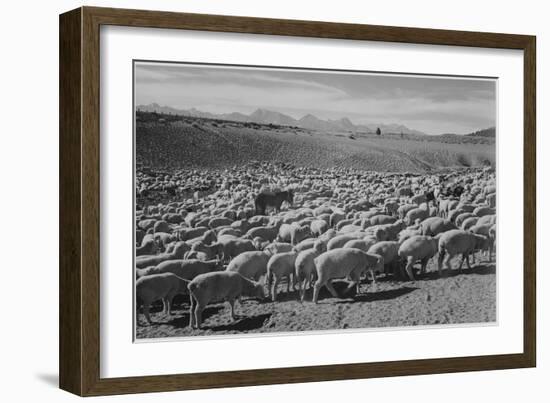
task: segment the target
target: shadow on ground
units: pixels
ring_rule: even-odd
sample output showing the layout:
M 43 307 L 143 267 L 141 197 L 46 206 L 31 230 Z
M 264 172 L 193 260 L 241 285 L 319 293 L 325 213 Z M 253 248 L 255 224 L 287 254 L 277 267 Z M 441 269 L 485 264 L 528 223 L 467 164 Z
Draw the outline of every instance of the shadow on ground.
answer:
M 248 317 L 243 317 L 229 324 L 207 327 L 214 331 L 248 331 L 256 329 L 261 328 L 267 320 L 271 317 L 271 313 L 267 313 Z
M 405 286 L 397 289 L 380 291 L 369 292 L 354 297 L 352 302 L 369 302 L 394 299 L 410 293 L 420 288 L 415 287 L 411 287 Z M 345 303 L 350 301 L 339 301 L 336 303 Z
M 423 275 L 419 275 L 415 276 L 415 279 L 420 280 L 437 280 L 441 278 L 448 278 L 455 277 L 459 275 L 469 275 L 473 274 L 482 275 L 488 275 L 496 273 L 496 267 L 494 263 L 490 264 L 480 264 L 469 269 L 467 267 L 463 267 L 462 270 L 458 270 L 455 264 L 451 270 L 442 270 L 441 277 L 437 270 L 426 273 Z

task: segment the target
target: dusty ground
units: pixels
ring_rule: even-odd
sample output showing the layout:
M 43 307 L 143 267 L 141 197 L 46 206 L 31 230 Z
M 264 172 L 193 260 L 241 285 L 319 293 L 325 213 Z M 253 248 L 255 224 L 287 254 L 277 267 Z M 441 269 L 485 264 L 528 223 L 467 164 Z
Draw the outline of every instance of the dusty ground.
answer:
M 235 322 L 231 322 L 228 303 L 210 305 L 204 312 L 203 330 L 192 330 L 189 326 L 188 302 L 181 297 L 172 318 L 161 314 L 158 306 L 152 318 L 155 323 L 151 326 L 137 326 L 137 338 L 156 338 L 163 337 L 299 331 L 332 329 L 369 328 L 445 324 L 492 322 L 496 321 L 496 283 L 495 264 L 483 262 L 473 265 L 471 270 L 464 268 L 461 274 L 458 270 L 446 271 L 440 279 L 432 261 L 428 267 L 428 273 L 423 276 L 417 276 L 416 281 L 395 281 L 381 277 L 374 286 L 370 283 L 361 284 L 360 294 L 352 298 L 342 299 L 332 298 L 325 288 L 317 305 L 312 303 L 310 290 L 306 295 L 306 303 L 299 303 L 297 292 L 286 293 L 286 285 L 280 287 L 279 301 L 275 302 L 244 299 L 242 305 L 236 304 L 236 313 L 241 317 Z M 140 313 L 140 323 L 145 324 L 144 317 Z M 456 260 L 453 267 L 458 266 Z

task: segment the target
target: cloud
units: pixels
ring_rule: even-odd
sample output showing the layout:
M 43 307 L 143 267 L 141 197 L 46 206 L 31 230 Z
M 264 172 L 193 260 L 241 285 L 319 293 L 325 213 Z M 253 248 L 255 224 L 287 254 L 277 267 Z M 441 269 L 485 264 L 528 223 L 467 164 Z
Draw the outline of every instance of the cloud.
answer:
M 449 131 L 461 133 L 495 125 L 496 113 L 495 99 L 496 95 L 495 80 L 485 80 L 385 75 L 333 73 L 313 71 L 227 67 L 178 64 L 138 64 L 135 71 L 136 83 L 136 104 L 146 104 L 154 102 L 179 108 L 197 108 L 216 113 L 229 112 L 249 113 L 260 107 L 279 111 L 298 118 L 307 113 L 312 113 L 323 119 L 347 116 L 357 123 L 399 123 L 433 134 Z

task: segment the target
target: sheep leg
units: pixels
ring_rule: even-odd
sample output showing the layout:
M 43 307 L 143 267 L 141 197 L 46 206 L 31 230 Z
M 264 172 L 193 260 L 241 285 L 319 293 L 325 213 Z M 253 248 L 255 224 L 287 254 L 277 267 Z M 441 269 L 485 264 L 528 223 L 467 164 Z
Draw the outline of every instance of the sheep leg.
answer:
M 463 263 L 465 259 L 468 255 L 467 253 L 463 253 L 462 256 L 459 267 L 458 268 L 459 271 L 463 271 L 462 270 Z
M 338 295 L 332 284 L 332 280 L 331 279 L 326 282 L 326 286 L 329 291 L 333 297 L 338 298 Z
M 415 281 L 413 273 L 413 265 L 414 261 L 413 261 L 412 257 L 409 257 L 407 261 L 407 263 L 405 269 L 410 281 Z
M 429 261 L 429 258 L 426 258 L 421 260 L 421 275 L 424 275 L 426 272 L 426 268 Z
M 287 275 L 287 294 L 290 293 L 291 279 L 291 275 Z
M 374 271 L 375 270 L 370 270 L 370 272 L 372 280 L 373 285 L 376 285 L 376 277 Z
M 445 258 L 445 266 L 446 270 L 452 270 L 451 264 L 450 262 L 453 256 L 455 255 L 447 254 Z
M 149 310 L 150 308 L 150 303 L 149 301 L 145 301 L 143 307 L 144 314 L 148 323 L 151 325 L 152 323 L 150 316 Z
M 205 307 L 198 301 L 197 301 L 194 312 L 195 317 L 196 327 L 198 329 L 200 329 L 202 322 L 202 313 Z
M 445 254 L 444 250 L 443 250 L 439 252 L 438 261 L 438 271 L 440 277 L 442 272 L 442 267 L 445 256 Z
M 320 281 L 317 281 L 314 286 L 312 301 L 315 303 L 317 303 L 319 291 L 322 285 L 321 285 Z
M 274 302 L 276 301 L 277 293 L 277 287 L 279 282 L 279 278 L 277 277 L 275 277 L 273 283 L 272 290 L 271 288 L 272 301 Z
M 168 316 L 171 314 L 171 302 L 170 304 L 171 299 L 169 297 L 165 297 L 163 300 L 163 302 L 166 308 L 166 312 L 163 313 Z
M 194 329 L 195 319 L 194 313 L 196 305 L 196 301 L 192 294 L 191 296 L 190 294 L 190 308 L 189 310 L 190 322 L 189 326 Z
M 230 311 L 231 319 L 234 321 L 236 321 L 236 317 L 234 307 L 235 303 L 235 299 L 233 298 L 228 300 L 230 307 Z
M 162 298 L 162 315 L 165 315 L 167 308 L 167 303 L 166 298 Z

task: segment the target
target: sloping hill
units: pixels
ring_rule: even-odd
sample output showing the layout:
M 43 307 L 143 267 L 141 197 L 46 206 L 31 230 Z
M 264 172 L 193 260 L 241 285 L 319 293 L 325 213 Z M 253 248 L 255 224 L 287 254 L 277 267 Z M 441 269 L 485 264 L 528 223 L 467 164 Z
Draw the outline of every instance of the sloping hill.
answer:
M 425 172 L 443 168 L 477 166 L 495 163 L 495 149 L 493 145 L 449 144 L 431 141 L 422 141 L 364 135 L 351 138 L 345 133 L 324 132 L 283 126 L 233 122 L 198 118 L 169 118 L 157 120 L 139 118 L 136 124 L 136 151 L 138 163 L 154 167 L 219 167 L 236 165 L 254 160 L 276 162 L 287 162 L 299 166 L 326 168 L 353 168 L 365 170 Z

